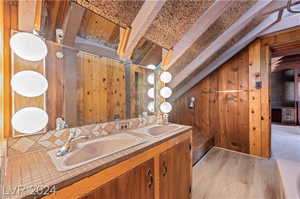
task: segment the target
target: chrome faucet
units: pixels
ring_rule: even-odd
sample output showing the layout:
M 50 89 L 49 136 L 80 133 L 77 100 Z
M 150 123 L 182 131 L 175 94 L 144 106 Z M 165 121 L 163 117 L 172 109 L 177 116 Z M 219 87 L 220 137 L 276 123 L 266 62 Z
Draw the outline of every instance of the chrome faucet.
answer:
M 66 122 L 65 122 L 63 118 L 59 117 L 57 118 L 56 119 L 56 130 L 58 131 L 68 128 L 68 126 Z
M 79 136 L 80 132 L 78 129 L 71 129 L 69 130 L 70 134 L 68 139 L 61 149 L 56 153 L 57 157 L 60 157 L 65 155 L 71 151 L 71 143 L 76 140 L 83 139 L 87 139 L 91 137 L 92 136 L 85 135 Z

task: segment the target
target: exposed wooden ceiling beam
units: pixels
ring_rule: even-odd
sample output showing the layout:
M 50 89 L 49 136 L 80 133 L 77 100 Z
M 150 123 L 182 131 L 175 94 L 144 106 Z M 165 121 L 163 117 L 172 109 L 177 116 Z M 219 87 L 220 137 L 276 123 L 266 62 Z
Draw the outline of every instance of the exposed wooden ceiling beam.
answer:
M 294 55 L 300 54 L 300 44 L 292 44 L 288 46 L 281 46 L 274 48 L 272 48 L 272 56 L 275 57 L 289 56 Z
M 278 72 L 283 70 L 294 69 L 299 69 L 300 67 L 300 61 L 294 61 L 296 62 L 285 63 L 281 63 L 272 68 L 272 72 Z
M 209 27 L 217 20 L 234 1 L 233 1 L 216 0 L 197 20 L 184 36 L 179 40 L 173 48 L 173 54 L 170 61 L 169 65 L 166 67 L 170 68 L 192 45 L 200 36 L 204 34 Z
M 63 24 L 65 20 L 64 20 L 68 12 L 69 6 L 70 8 L 70 4 L 69 0 L 50 1 L 48 0 L 44 3 L 47 5 L 45 5 L 47 12 L 46 11 L 47 15 L 46 16 L 44 29 L 42 31 L 45 35 L 46 38 L 50 40 L 55 40 L 56 35 L 55 33 L 57 28 L 62 28 Z
M 256 39 L 259 34 L 267 28 L 274 24 L 278 19 L 277 17 L 278 15 L 279 14 L 276 13 L 272 14 L 264 20 L 258 25 L 250 32 L 247 34 L 240 40 L 230 48 L 225 51 L 222 55 L 212 62 L 199 73 L 192 78 L 182 87 L 175 92 L 172 96 L 170 100 L 173 101 L 175 100 L 186 92 L 194 86 L 212 72 L 231 58 L 242 49 L 245 47 L 254 40 Z
M 172 49 L 168 50 L 166 49 L 162 49 L 162 61 L 160 65 L 165 69 L 167 69 L 168 66 L 170 62 L 170 60 L 173 54 L 173 50 Z
M 131 29 L 130 28 L 126 28 L 120 27 L 120 32 L 119 37 L 120 35 L 120 41 L 118 47 L 117 52 L 120 57 L 123 57 L 125 52 L 126 46 L 128 42 L 130 31 L 131 33 Z
M 123 54 L 120 58 L 125 61 L 126 60 L 130 59 L 135 48 L 139 41 L 144 35 L 156 17 L 166 1 L 167 0 L 154 0 L 156 1 L 150 0 L 145 0 L 142 7 L 139 11 L 137 15 L 131 25 L 131 29 L 127 44 Z
M 93 54 L 100 56 L 102 56 L 114 59 L 118 59 L 117 51 L 114 49 L 100 44 L 95 42 L 96 41 L 91 41 L 77 36 L 75 40 L 75 46 L 80 50 Z
M 64 21 L 63 28 L 64 36 L 62 42 L 62 43 L 66 45 L 73 46 L 74 44 L 75 39 L 78 33 L 80 28 L 81 22 L 83 18 L 85 10 L 85 8 L 73 2 L 72 2 L 67 15 Z
M 263 9 L 272 3 L 272 0 L 260 0 L 253 6 L 243 15 L 231 26 L 221 35 L 213 42 L 189 64 L 181 71 L 174 77 L 173 81 L 169 84 L 171 88 L 175 88 L 176 87 L 184 80 L 190 75 L 200 66 L 204 63 L 215 53 L 220 49 L 229 41 L 236 35 L 246 27 L 252 20 L 255 17 L 263 11 Z
M 39 0 L 20 0 L 22 1 L 18 1 L 18 28 L 20 31 L 24 31 L 31 32 L 35 29 L 40 30 L 41 24 L 42 13 L 42 9 L 43 1 Z
M 277 61 L 280 63 L 284 62 L 288 62 L 299 61 L 300 59 L 300 55 L 295 55 L 291 56 L 288 56 L 282 57 Z
M 284 17 L 283 17 L 281 21 L 275 25 L 269 28 L 260 34 L 259 36 L 263 36 L 269 34 L 270 34 L 284 30 L 295 27 L 300 26 L 300 14 L 295 14 L 295 15 Z
M 42 25 L 43 21 L 43 17 L 45 16 L 43 16 L 44 0 L 41 0 L 37 1 L 35 12 L 36 12 L 35 15 L 34 27 L 33 28 L 34 30 L 41 31 L 43 24 Z

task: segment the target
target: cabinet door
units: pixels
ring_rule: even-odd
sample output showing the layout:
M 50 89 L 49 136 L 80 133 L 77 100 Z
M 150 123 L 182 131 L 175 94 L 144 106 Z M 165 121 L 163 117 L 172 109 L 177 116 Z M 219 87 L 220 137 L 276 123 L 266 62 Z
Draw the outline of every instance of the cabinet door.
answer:
M 186 199 L 190 198 L 191 194 L 192 173 L 191 150 L 190 140 L 186 140 L 176 145 L 165 152 L 161 153 L 160 158 L 160 199 Z
M 143 199 L 154 199 L 154 161 L 155 160 L 151 159 L 138 166 L 115 179 L 101 186 L 95 190 L 83 196 L 79 198 L 83 199 Z

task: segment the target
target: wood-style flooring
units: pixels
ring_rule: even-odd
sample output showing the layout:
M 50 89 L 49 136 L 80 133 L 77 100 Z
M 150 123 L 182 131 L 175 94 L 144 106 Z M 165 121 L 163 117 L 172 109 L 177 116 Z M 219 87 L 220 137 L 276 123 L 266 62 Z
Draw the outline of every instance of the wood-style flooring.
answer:
M 271 159 L 270 160 L 262 159 L 214 147 L 206 155 L 193 169 L 193 178 L 192 199 L 280 199 L 284 198 L 281 180 L 276 161 Z

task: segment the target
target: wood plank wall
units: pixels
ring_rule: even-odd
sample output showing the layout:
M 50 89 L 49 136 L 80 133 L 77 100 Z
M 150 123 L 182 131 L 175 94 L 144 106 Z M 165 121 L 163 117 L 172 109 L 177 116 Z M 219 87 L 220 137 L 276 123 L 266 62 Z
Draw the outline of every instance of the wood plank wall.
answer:
M 78 61 L 80 62 L 78 70 L 79 74 L 78 79 L 78 97 L 77 101 L 78 109 L 78 125 L 88 124 L 100 122 L 112 121 L 117 114 L 121 119 L 125 119 L 126 108 L 125 99 L 125 66 L 119 62 L 109 59 L 89 54 L 79 53 L 78 56 Z
M 171 115 L 171 120 L 175 122 L 189 125 L 193 125 L 193 130 L 195 132 L 208 137 L 213 136 L 215 137 L 215 145 L 226 148 L 247 153 L 249 152 L 249 135 L 248 130 L 249 126 L 248 101 L 248 92 L 224 93 L 217 93 L 214 91 L 227 90 L 248 89 L 248 63 L 249 57 L 248 48 L 247 48 L 233 58 L 219 69 L 200 82 L 198 85 L 174 103 L 174 111 Z M 187 106 L 191 96 L 196 97 L 196 105 L 194 109 L 188 109 Z
M 201 81 L 193 88 L 174 102 L 174 110 L 171 114 L 171 121 L 178 123 L 189 125 L 193 125 L 194 132 L 204 135 L 215 137 L 215 145 L 225 148 L 251 154 L 268 158 L 271 156 L 271 132 L 270 99 L 270 61 L 272 49 L 276 47 L 300 43 L 300 28 L 296 28 L 265 36 L 253 42 L 246 48 L 242 50 L 217 70 Z M 213 93 L 212 91 L 229 89 L 244 89 L 248 92 L 228 93 Z M 196 97 L 196 107 L 193 109 L 188 109 L 187 105 L 191 96 Z M 257 83 L 261 83 L 261 88 L 257 88 Z M 207 94 L 208 90 L 212 93 Z

